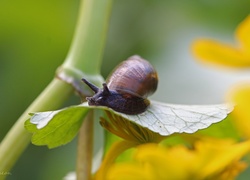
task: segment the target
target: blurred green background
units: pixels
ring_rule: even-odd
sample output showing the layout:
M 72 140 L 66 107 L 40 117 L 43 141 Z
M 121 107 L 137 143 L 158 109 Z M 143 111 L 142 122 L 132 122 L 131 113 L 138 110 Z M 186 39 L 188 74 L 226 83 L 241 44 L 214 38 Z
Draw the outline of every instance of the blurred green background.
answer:
M 159 73 L 160 83 L 157 91 L 150 99 L 172 103 L 199 104 L 222 103 L 226 92 L 234 83 L 242 80 L 249 79 L 249 74 L 223 70 L 206 67 L 196 62 L 190 52 L 190 43 L 195 39 L 201 37 L 215 38 L 230 43 L 234 42 L 234 31 L 237 26 L 250 12 L 250 0 L 244 0 L 153 0 L 114 0 L 110 26 L 103 60 L 102 73 L 104 77 L 121 61 L 134 54 L 138 54 L 147 59 L 155 66 Z M 46 1 L 42 0 L 0 0 L 0 80 L 1 84 L 0 93 L 0 141 L 2 139 L 21 114 L 46 86 L 54 76 L 56 68 L 62 63 L 68 51 L 73 34 L 78 13 L 79 1 L 59 0 Z M 62 147 L 50 150 L 45 147 L 38 147 L 30 145 L 12 170 L 7 179 L 61 179 L 70 171 L 75 169 L 76 140 Z M 78 98 L 73 96 L 66 105 L 81 103 Z M 247 179 L 246 171 L 239 179 Z

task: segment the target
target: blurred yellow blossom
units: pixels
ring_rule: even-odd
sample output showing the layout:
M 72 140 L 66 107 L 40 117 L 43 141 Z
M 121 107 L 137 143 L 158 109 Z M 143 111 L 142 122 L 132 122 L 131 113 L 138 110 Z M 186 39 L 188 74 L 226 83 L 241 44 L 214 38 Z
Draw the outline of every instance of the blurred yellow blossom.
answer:
M 195 142 L 193 148 L 187 148 L 186 146 L 180 145 L 172 147 L 166 147 L 162 145 L 149 143 L 138 146 L 135 153 L 133 161 L 113 164 L 108 170 L 106 179 L 111 180 L 124 180 L 128 179 L 133 180 L 141 179 L 145 180 L 160 179 L 184 179 L 201 180 L 206 179 L 229 180 L 233 179 L 242 171 L 246 168 L 246 164 L 240 160 L 250 149 L 250 141 L 239 143 L 235 143 L 230 140 L 222 140 L 207 138 L 209 139 L 202 139 Z
M 234 102 L 236 105 L 234 110 L 232 114 L 234 118 L 235 118 L 234 123 L 238 129 L 240 134 L 244 137 L 249 139 L 250 137 L 250 84 L 245 83 L 241 85 L 239 85 L 232 90 L 230 92 L 228 96 L 229 101 Z
M 192 50 L 193 54 L 198 58 L 196 59 L 202 60 L 202 62 L 218 65 L 232 67 L 249 67 L 250 65 L 250 14 L 244 21 L 240 23 L 236 30 L 235 34 L 235 38 L 238 44 L 234 46 L 216 41 L 217 40 L 204 39 L 200 39 L 195 41 L 192 46 Z

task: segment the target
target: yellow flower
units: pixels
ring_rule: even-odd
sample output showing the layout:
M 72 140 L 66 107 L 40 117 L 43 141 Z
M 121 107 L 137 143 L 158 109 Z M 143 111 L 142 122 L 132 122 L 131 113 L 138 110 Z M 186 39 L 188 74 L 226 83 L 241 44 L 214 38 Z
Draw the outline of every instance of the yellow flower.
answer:
M 195 56 L 200 60 L 201 60 L 206 63 L 214 64 L 223 66 L 236 67 L 249 67 L 250 65 L 250 16 L 249 16 L 241 23 L 240 23 L 236 30 L 235 34 L 235 38 L 238 44 L 234 46 L 216 41 L 215 40 L 205 39 L 196 40 L 193 44 L 192 47 L 192 51 Z
M 108 170 L 106 179 L 111 180 L 124 180 L 128 179 L 133 180 L 141 179 L 146 180 L 158 179 L 160 180 L 167 179 L 176 180 L 183 179 L 202 180 L 206 179 L 229 180 L 234 179 L 240 172 L 246 168 L 246 164 L 240 160 L 250 149 L 250 141 L 235 144 L 230 140 L 203 139 L 194 143 L 194 147 L 190 149 L 182 145 L 171 147 L 166 147 L 156 144 L 143 144 L 137 147 L 133 161 L 113 164 Z

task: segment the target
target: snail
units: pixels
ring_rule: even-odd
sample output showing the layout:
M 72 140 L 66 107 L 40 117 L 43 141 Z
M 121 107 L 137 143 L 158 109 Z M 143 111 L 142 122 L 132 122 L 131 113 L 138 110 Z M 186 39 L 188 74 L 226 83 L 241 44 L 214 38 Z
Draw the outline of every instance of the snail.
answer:
M 131 57 L 124 61 L 115 68 L 111 74 L 107 79 L 106 83 L 103 83 L 103 88 L 99 88 L 85 79 L 84 78 L 81 80 L 93 90 L 95 94 L 91 97 L 86 98 L 90 106 L 106 106 L 118 112 L 133 115 L 139 114 L 145 111 L 150 104 L 150 101 L 146 98 L 155 92 L 157 88 L 158 81 L 158 77 L 157 73 L 151 64 L 147 61 L 143 59 L 139 56 L 136 55 Z

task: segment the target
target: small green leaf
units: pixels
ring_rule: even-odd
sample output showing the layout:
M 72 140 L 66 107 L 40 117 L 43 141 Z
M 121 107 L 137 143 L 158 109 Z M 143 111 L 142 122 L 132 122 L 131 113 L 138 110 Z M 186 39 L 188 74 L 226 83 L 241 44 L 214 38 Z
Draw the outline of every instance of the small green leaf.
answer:
M 75 137 L 78 132 L 79 128 L 81 127 L 82 121 L 87 113 L 89 109 L 90 108 L 85 108 L 74 106 L 75 107 L 70 107 L 59 111 L 55 111 L 35 113 L 34 114 L 31 118 L 31 119 L 25 122 L 25 126 L 28 131 L 33 133 L 32 139 L 31 140 L 33 144 L 38 145 L 46 145 L 50 148 L 53 148 L 58 146 L 63 145 L 69 142 Z M 38 120 L 39 118 L 42 123 L 45 119 L 49 123 L 43 127 L 39 126 L 39 125 Z M 38 129 L 37 126 L 38 126 L 40 127 Z M 53 116 L 49 115 L 53 114 Z M 35 124 L 31 124 L 34 123 L 35 121 Z

